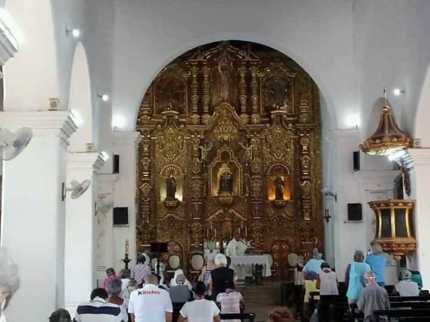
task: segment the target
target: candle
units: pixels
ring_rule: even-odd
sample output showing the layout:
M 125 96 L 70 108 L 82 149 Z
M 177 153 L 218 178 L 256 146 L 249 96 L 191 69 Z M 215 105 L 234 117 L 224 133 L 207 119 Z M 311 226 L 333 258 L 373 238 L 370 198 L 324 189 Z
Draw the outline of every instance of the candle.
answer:
M 209 228 L 207 228 L 207 238 L 209 238 Z
M 128 255 L 129 253 L 129 241 L 130 240 L 126 239 L 125 244 L 125 254 Z
M 247 225 L 245 228 L 245 233 L 247 239 L 248 237 Z

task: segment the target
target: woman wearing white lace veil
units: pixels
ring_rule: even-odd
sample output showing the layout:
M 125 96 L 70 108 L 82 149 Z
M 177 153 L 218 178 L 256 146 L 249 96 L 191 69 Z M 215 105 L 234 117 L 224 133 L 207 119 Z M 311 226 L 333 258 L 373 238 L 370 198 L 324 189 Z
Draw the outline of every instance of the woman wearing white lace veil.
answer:
M 179 275 L 185 275 L 182 269 L 177 269 L 174 274 L 174 276 L 171 280 L 170 283 L 170 287 L 178 285 L 176 280 Z M 189 289 L 192 290 L 192 286 L 190 282 L 186 278 L 184 285 L 188 286 Z
M 11 260 L 4 248 L 0 247 L 0 322 L 6 322 L 6 318 L 4 314 L 4 310 L 8 305 L 15 292 L 18 290 L 20 282 L 17 265 Z

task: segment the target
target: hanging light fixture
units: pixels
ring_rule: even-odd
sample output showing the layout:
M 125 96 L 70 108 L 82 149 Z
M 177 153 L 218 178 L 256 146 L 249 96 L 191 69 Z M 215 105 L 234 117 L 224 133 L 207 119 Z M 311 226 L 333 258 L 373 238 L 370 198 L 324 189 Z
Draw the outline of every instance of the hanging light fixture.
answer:
M 386 156 L 392 159 L 396 158 L 391 155 L 395 154 L 396 157 L 402 153 L 402 151 L 410 147 L 410 139 L 409 135 L 401 130 L 396 123 L 386 100 L 386 91 L 384 87 L 385 105 L 382 109 L 382 113 L 378 127 L 374 134 L 364 141 L 359 147 L 365 154 L 372 155 Z

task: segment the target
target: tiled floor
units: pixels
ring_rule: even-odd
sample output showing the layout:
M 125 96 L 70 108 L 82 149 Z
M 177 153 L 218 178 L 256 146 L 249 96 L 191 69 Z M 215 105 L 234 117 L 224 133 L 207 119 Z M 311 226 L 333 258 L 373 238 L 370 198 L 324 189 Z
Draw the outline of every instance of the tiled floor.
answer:
M 241 293 L 245 301 L 246 305 L 246 312 L 255 313 L 256 317 L 255 321 L 267 321 L 267 316 L 268 312 L 279 305 L 280 283 L 276 283 L 267 281 L 260 286 L 239 286 L 237 290 Z

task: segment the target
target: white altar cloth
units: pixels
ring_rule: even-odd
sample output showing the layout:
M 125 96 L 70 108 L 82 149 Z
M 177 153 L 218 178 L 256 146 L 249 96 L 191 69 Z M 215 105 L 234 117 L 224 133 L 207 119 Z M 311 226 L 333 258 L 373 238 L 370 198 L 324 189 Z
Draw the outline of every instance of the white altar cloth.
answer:
M 243 266 L 262 265 L 263 267 L 263 277 L 270 277 L 271 275 L 271 271 L 268 257 L 264 255 L 245 255 L 243 256 L 237 256 L 231 257 L 231 265 L 234 270 L 236 266 Z

